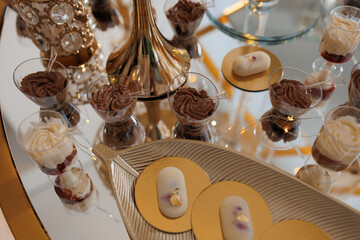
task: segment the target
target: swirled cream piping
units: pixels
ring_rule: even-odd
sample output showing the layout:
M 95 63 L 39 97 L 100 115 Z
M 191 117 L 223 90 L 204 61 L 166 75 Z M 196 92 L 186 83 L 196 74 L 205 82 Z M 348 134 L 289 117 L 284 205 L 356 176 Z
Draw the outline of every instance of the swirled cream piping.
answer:
M 360 124 L 357 123 L 355 117 L 349 116 L 343 116 L 333 120 L 327 122 L 326 127 L 327 131 L 334 137 L 338 140 L 336 141 L 330 136 L 323 131 L 326 131 L 324 127 L 321 130 L 317 140 L 318 142 L 317 147 L 321 153 L 333 159 L 342 160 L 347 156 L 354 157 L 359 154 L 360 146 Z
M 62 163 L 66 158 L 73 150 L 73 142 L 70 136 L 66 133 L 67 129 L 65 127 L 62 122 L 52 121 L 54 122 L 43 123 L 39 123 L 33 124 L 33 128 L 29 129 L 25 137 L 25 147 L 29 155 L 40 165 L 49 168 L 56 168 L 57 164 Z
M 336 14 L 331 18 L 334 24 L 328 23 L 325 29 L 322 42 L 320 46 L 320 52 L 328 52 L 329 54 L 333 54 L 345 56 L 349 53 L 352 53 L 353 49 L 357 45 L 355 45 L 359 39 L 360 35 L 359 29 L 360 31 L 359 21 L 354 19 L 344 19 L 340 14 Z

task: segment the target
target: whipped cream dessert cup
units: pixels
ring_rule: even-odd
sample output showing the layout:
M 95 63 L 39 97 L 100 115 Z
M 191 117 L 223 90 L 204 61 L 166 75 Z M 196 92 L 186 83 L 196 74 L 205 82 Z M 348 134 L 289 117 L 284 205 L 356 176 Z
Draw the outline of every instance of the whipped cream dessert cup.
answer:
M 349 100 L 352 104 L 358 108 L 360 108 L 360 63 L 358 63 L 352 68 L 350 81 L 348 89 L 348 94 Z
M 76 158 L 77 150 L 73 141 L 72 137 L 69 132 L 67 122 L 60 113 L 50 110 L 41 110 L 41 111 L 34 113 L 27 117 L 20 123 L 17 134 L 17 140 L 32 159 L 40 168 L 45 173 L 51 175 L 58 175 L 64 172 L 68 166 L 72 165 Z
M 331 110 L 327 115 L 324 123 L 312 147 L 312 155 L 317 164 L 326 169 L 333 171 L 342 171 L 351 165 L 358 157 L 360 153 L 360 109 L 349 106 L 341 106 Z
M 209 118 L 214 114 L 218 107 L 219 103 L 218 90 L 212 81 L 202 74 L 191 72 L 178 75 L 174 78 L 169 85 L 167 94 L 169 103 L 178 121 L 173 130 L 173 136 L 177 138 L 182 138 L 212 142 L 213 140 L 211 131 L 207 124 Z
M 132 115 L 135 109 L 138 96 L 142 94 L 136 82 L 128 77 L 120 75 L 108 75 L 96 80 L 90 87 L 87 94 L 89 102 L 92 107 L 101 118 L 105 121 L 105 125 L 103 129 L 103 142 L 111 148 L 118 150 L 145 142 L 145 132 L 144 128 L 138 120 Z
M 205 0 L 166 0 L 164 7 L 165 14 L 175 34 L 175 38 L 182 40 L 188 40 L 192 38 L 195 34 L 195 33 L 198 28 L 205 13 L 206 7 Z
M 254 232 L 252 224 L 251 216 L 248 204 L 242 197 L 233 195 L 235 196 L 229 196 L 224 199 L 221 203 L 220 208 L 220 217 L 222 233 L 225 240 L 253 240 L 254 236 Z
M 301 115 L 305 113 L 311 109 L 319 104 L 322 97 L 322 92 L 321 88 L 318 84 L 308 85 L 305 84 L 305 80 L 313 77 L 307 72 L 297 68 L 289 66 L 280 67 L 272 71 L 269 78 L 269 82 L 270 86 L 269 91 L 270 100 L 273 107 L 275 109 L 285 116 L 294 117 Z M 316 78 L 311 82 L 317 83 Z
M 50 181 L 54 184 L 54 189 L 59 198 L 65 207 L 70 210 L 79 213 L 88 213 L 96 207 L 98 203 L 97 193 L 89 176 L 86 172 L 82 167 L 81 163 L 78 160 L 78 162 L 61 174 L 57 176 L 54 181 Z
M 329 16 L 329 20 L 326 25 L 324 29 L 323 36 L 319 47 L 319 51 L 322 57 L 326 60 L 333 63 L 342 63 L 346 62 L 350 60 L 357 46 L 360 39 L 360 9 L 355 7 L 349 6 L 340 6 L 335 8 L 330 12 Z

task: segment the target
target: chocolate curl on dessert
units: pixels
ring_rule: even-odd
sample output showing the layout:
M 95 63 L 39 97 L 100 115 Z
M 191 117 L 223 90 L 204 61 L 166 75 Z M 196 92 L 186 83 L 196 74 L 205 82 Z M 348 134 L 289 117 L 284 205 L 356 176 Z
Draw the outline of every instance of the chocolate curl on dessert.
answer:
M 212 115 L 215 109 L 215 104 L 211 98 L 210 98 L 205 90 L 198 91 L 194 88 L 187 87 L 189 88 L 182 88 L 178 91 L 176 93 L 174 97 L 173 107 L 176 112 L 183 117 L 189 119 L 200 120 L 205 119 Z
M 40 98 L 53 96 L 63 91 L 67 85 L 68 81 L 62 74 L 57 72 L 39 71 L 40 72 L 33 73 L 28 75 L 22 79 L 20 89 L 25 94 L 35 97 L 40 97 Z
M 166 16 L 172 21 L 178 23 L 189 23 L 194 21 L 203 16 L 204 13 L 206 8 L 200 3 L 187 0 L 178 0 L 180 1 L 166 12 Z

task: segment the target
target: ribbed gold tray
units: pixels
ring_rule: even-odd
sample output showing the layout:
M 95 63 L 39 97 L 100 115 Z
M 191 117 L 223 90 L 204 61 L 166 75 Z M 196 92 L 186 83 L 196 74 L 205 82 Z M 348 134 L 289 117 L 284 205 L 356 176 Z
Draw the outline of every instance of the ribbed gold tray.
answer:
M 324 230 L 335 240 L 358 240 L 360 235 L 360 213 L 337 200 L 305 184 L 288 174 L 262 162 L 246 157 L 235 151 L 198 141 L 180 140 L 161 140 L 140 145 L 117 152 L 112 151 L 100 144 L 94 147 L 94 151 L 101 159 L 106 161 L 109 168 L 109 173 L 118 206 L 131 239 L 148 240 L 178 240 L 195 239 L 193 232 L 189 231 L 181 233 L 167 233 L 158 230 L 147 223 L 136 208 L 134 196 L 136 177 L 131 175 L 121 167 L 121 160 L 116 157 L 117 154 L 139 173 L 149 164 L 158 159 L 165 156 L 178 156 L 190 159 L 202 167 L 210 177 L 211 183 L 229 180 L 238 181 L 248 185 L 260 193 L 267 203 L 269 207 L 275 223 L 284 219 L 295 219 L 304 220 L 314 224 Z

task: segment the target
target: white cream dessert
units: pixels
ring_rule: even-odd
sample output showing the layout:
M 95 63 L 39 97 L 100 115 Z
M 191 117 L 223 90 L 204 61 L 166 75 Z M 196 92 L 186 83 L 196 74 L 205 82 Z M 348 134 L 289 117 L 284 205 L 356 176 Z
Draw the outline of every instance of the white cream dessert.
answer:
M 247 202 L 239 196 L 227 196 L 222 202 L 220 206 L 220 215 L 221 225 L 223 236 L 225 240 L 251 240 L 254 238 L 254 234 L 250 212 Z
M 299 169 L 297 173 L 296 172 L 296 177 L 300 179 L 306 183 L 315 187 L 320 190 L 324 192 L 329 192 L 329 191 L 331 187 L 331 178 L 328 172 L 324 169 L 316 165 L 307 165 L 305 170 L 305 166 Z
M 241 77 L 245 77 L 258 73 L 265 71 L 269 68 L 271 63 L 271 59 L 269 55 L 266 53 L 262 51 L 256 51 L 251 53 L 239 56 L 234 59 L 233 66 L 233 72 L 237 75 Z
M 86 212 L 88 211 L 97 204 L 97 196 L 96 191 L 93 186 L 92 182 L 87 173 L 83 170 L 76 167 L 74 167 L 69 170 L 65 172 L 57 177 L 56 182 L 55 190 L 57 194 L 63 203 L 66 208 L 79 212 Z
M 359 25 L 360 23 L 358 19 L 345 18 L 341 15 L 337 13 L 334 13 L 325 28 L 322 40 L 320 44 L 319 50 L 321 55 L 328 61 L 336 63 L 340 63 L 348 61 L 351 57 L 360 37 L 360 29 Z
M 70 165 L 77 152 L 71 136 L 67 133 L 67 129 L 60 120 L 55 120 L 46 123 L 42 122 L 33 124 L 33 128 L 29 129 L 25 135 L 25 139 L 24 144 L 26 149 L 28 153 L 35 162 L 40 166 L 41 170 L 47 174 L 55 175 L 61 173 L 66 167 L 66 166 Z
M 174 167 L 164 167 L 159 173 L 157 177 L 157 190 L 158 202 L 161 213 L 165 216 L 169 218 L 177 218 L 183 215 L 188 207 L 188 203 L 186 187 L 184 176 L 182 172 L 178 168 Z
M 357 123 L 357 119 L 352 116 L 341 116 L 335 120 L 331 120 L 326 123 L 326 127 L 323 126 L 319 133 L 319 134 L 313 145 L 312 150 L 312 154 L 315 161 L 321 166 L 328 169 L 335 171 L 341 171 L 348 167 L 355 158 L 359 155 L 360 143 L 360 124 Z

